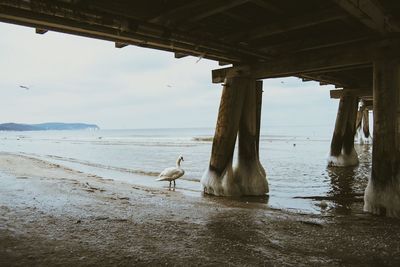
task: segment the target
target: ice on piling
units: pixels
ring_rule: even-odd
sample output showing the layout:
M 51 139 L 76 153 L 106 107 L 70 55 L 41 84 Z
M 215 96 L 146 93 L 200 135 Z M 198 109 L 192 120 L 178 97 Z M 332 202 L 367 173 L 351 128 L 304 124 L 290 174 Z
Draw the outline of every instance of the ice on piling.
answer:
M 385 215 L 388 217 L 395 217 L 400 218 L 400 173 L 398 173 L 395 179 L 393 179 L 389 182 L 382 186 L 377 186 L 370 176 L 367 187 L 364 194 L 364 204 L 363 211 L 379 215 Z
M 328 158 L 328 166 L 345 167 L 349 166 L 353 166 L 358 165 L 359 162 L 357 153 L 353 147 L 351 151 L 349 154 L 345 153 L 344 149 L 343 148 L 340 154 L 341 155 L 336 156 L 330 155 Z
M 240 190 L 238 184 L 235 180 L 235 177 L 233 173 L 232 163 L 229 163 L 223 173 L 220 176 L 215 170 L 207 169 L 204 173 L 201 179 L 201 183 L 204 194 L 205 193 L 217 196 L 236 196 L 240 195 Z
M 201 182 L 204 193 L 220 196 L 258 196 L 267 194 L 269 192 L 268 181 L 266 177 L 266 172 L 258 160 L 254 161 L 238 160 L 238 164 L 233 168 L 231 162 L 227 167 L 223 174 L 219 175 L 214 171 L 209 169 L 204 173 Z
M 267 181 L 265 169 L 262 166 L 258 160 L 252 161 L 245 160 L 239 158 L 237 166 L 234 168 L 234 172 L 235 180 L 238 181 L 240 190 L 241 190 L 241 195 L 251 195 L 255 196 L 264 195 L 269 192 L 268 181 Z

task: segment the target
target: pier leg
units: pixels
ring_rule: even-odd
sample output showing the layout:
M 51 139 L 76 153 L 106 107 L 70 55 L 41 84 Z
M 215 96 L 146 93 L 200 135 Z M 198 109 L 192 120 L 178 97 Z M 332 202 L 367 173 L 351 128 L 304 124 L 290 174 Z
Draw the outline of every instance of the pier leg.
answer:
M 261 120 L 262 102 L 263 86 L 263 82 L 261 81 L 256 81 L 255 87 L 256 99 L 256 144 L 257 156 L 259 156 L 259 150 L 260 136 Z
M 356 124 L 358 104 L 358 98 L 353 96 L 349 96 L 345 95 L 340 100 L 336 121 L 335 126 L 334 132 L 331 143 L 331 147 L 330 156 L 328 159 L 328 166 L 338 166 L 340 167 L 353 166 L 358 164 L 358 157 L 356 152 L 354 148 L 354 139 L 356 131 Z
M 234 175 L 240 186 L 242 196 L 243 195 L 265 195 L 269 190 L 265 171 L 259 160 L 259 144 L 262 92 L 262 82 L 252 82 L 248 88 L 244 102 L 239 129 L 238 164 L 234 169 Z
M 216 128 L 212 148 L 211 157 L 208 170 L 203 175 L 201 182 L 205 193 L 216 195 L 222 195 L 226 196 L 235 195 L 240 195 L 240 190 L 233 174 L 232 162 L 237 135 L 239 127 L 241 113 L 247 88 L 249 84 L 249 78 L 237 77 L 234 77 L 226 79 L 221 98 Z
M 226 80 L 222 95 L 214 138 L 209 167 L 202 177 L 201 182 L 205 193 L 221 196 L 262 195 L 268 192 L 268 187 L 265 172 L 259 161 L 258 149 L 259 143 L 261 110 L 262 82 L 255 82 L 254 79 L 246 77 L 234 77 Z M 239 144 L 238 165 L 233 172 L 232 161 L 238 132 L 239 130 Z
M 384 215 L 391 217 L 400 217 L 400 62 L 397 60 L 382 60 L 374 62 L 374 84 L 373 93 L 374 97 L 373 108 L 374 114 L 372 164 L 372 170 L 371 177 L 366 188 L 364 198 L 364 211 Z
M 364 136 L 365 138 L 369 138 L 370 137 L 369 126 L 369 112 L 366 108 L 363 113 L 363 130 Z
M 359 137 L 358 135 L 359 143 L 360 144 L 369 143 L 370 132 L 369 131 L 369 111 L 365 105 L 364 101 L 361 101 L 361 104 L 358 112 L 357 113 L 356 131 L 358 131 Z

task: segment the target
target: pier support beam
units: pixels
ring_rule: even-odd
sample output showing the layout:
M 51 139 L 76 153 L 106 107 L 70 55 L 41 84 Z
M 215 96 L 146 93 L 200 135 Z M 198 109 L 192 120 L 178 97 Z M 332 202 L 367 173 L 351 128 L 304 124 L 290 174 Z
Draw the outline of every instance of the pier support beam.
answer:
M 353 166 L 359 163 L 357 154 L 354 148 L 354 141 L 356 130 L 356 124 L 358 105 L 358 97 L 349 95 L 345 95 L 340 98 L 340 101 L 334 131 L 331 143 L 330 155 L 328 159 L 328 166 L 336 166 L 340 167 Z
M 370 142 L 369 121 L 369 111 L 364 101 L 360 100 L 361 104 L 357 113 L 356 131 L 358 136 L 359 144 L 362 145 Z
M 238 158 L 238 163 L 234 170 L 234 175 L 237 181 L 240 185 L 241 193 L 243 195 L 263 195 L 269 191 L 266 177 L 266 173 L 259 160 L 259 146 L 260 124 L 261 113 L 262 81 L 255 83 L 250 83 L 244 102 L 240 123 L 239 131 Z
M 226 79 L 221 98 L 221 100 L 209 166 L 201 180 L 202 185 L 205 193 L 220 196 L 263 195 L 268 193 L 268 185 L 265 172 L 259 161 L 258 153 L 261 111 L 262 82 L 255 82 L 254 79 L 247 77 L 232 77 Z M 236 140 L 239 131 L 239 143 L 238 164 L 234 169 L 232 164 Z
M 373 139 L 372 164 L 372 173 L 365 192 L 364 199 L 364 211 L 391 217 L 400 217 L 400 60 L 387 59 L 374 62 L 374 85 L 373 92 L 374 96 L 373 109 L 374 114 Z

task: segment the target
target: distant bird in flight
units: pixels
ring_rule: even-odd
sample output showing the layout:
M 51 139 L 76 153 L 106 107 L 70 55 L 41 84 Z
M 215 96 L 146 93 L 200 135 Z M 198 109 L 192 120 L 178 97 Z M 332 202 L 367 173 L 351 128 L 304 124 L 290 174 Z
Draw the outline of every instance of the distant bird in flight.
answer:
M 171 88 L 172 86 L 168 84 L 167 83 L 167 87 Z
M 30 88 L 26 86 L 22 85 L 19 86 L 19 87 L 24 89 L 29 90 Z

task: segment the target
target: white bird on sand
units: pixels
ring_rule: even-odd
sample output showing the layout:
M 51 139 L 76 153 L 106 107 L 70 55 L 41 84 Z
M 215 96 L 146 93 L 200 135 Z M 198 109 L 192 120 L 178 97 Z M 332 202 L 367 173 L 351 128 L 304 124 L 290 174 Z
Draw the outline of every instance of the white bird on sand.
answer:
M 171 183 L 173 180 L 175 189 L 176 184 L 175 180 L 183 176 L 185 172 L 181 167 L 180 165 L 182 160 L 183 162 L 184 160 L 182 156 L 179 156 L 176 162 L 176 167 L 170 167 L 163 170 L 160 174 L 158 179 L 155 180 L 160 181 L 169 181 L 169 187 L 171 187 Z

